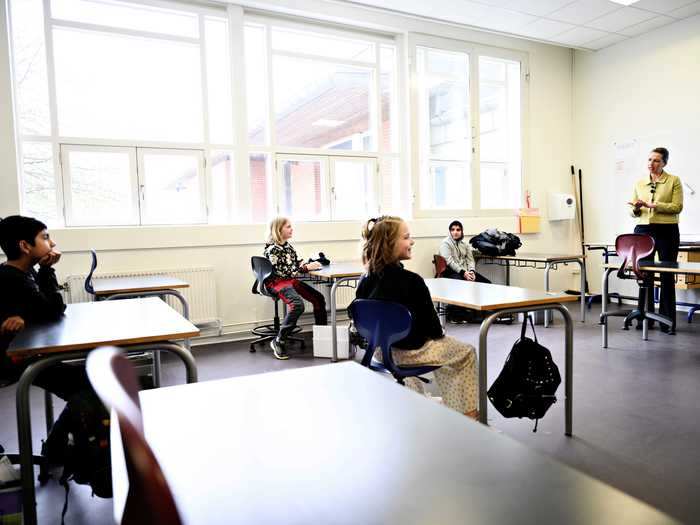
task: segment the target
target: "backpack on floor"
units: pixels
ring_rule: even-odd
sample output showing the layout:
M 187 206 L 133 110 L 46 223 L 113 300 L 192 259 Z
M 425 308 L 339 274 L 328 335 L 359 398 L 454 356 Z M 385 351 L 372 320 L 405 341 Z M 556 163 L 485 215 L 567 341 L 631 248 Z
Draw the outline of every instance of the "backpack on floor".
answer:
M 42 448 L 42 453 L 50 468 L 63 466 L 63 470 L 58 482 L 65 486 L 66 496 L 62 516 L 66 516 L 69 488 L 68 481 L 72 480 L 79 484 L 91 485 L 93 495 L 103 498 L 112 498 L 110 444 L 110 415 L 94 393 L 84 391 L 70 398 L 52 428 Z
M 499 375 L 487 392 L 489 398 L 494 407 L 506 418 L 516 417 L 520 418 L 525 417 L 535 420 L 535 426 L 532 432 L 536 432 L 538 420 L 543 417 L 552 404 L 556 402 L 556 391 L 561 382 L 560 373 L 548 349 L 538 343 L 532 318 L 528 315 L 524 318 L 520 337 L 513 346 L 504 366 Z M 532 327 L 534 340 L 525 337 L 528 319 Z

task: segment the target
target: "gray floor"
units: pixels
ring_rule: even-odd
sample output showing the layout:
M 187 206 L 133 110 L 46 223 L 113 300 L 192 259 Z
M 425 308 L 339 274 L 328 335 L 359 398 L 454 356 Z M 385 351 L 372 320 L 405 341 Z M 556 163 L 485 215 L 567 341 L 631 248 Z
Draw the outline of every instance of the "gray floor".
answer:
M 611 319 L 610 349 L 600 349 L 600 330 L 596 322 L 599 306 L 595 306 L 586 325 L 576 322 L 574 382 L 574 438 L 563 436 L 563 403 L 557 403 L 540 423 L 537 434 L 532 432 L 532 422 L 528 420 L 505 420 L 493 410 L 489 414 L 492 427 L 534 448 L 634 496 L 687 523 L 697 523 L 700 512 L 700 477 L 697 472 L 700 461 L 700 430 L 698 401 L 694 398 L 700 390 L 700 349 L 696 343 L 700 330 L 700 315 L 692 325 L 679 316 L 679 334 L 671 337 L 653 330 L 647 342 L 642 341 L 640 331 L 620 331 L 621 318 Z M 286 368 L 327 364 L 327 360 L 299 357 L 283 362 L 277 361 L 266 351 L 250 354 L 245 343 L 199 347 L 194 350 L 202 380 L 261 373 Z M 111 500 L 91 499 L 89 487 L 73 486 L 66 523 L 99 525 L 111 523 Z M 514 326 L 497 325 L 493 328 L 489 340 L 489 384 L 498 373 L 519 329 Z M 38 489 L 40 523 L 59 524 L 64 494 L 62 488 L 52 482 Z M 7 449 L 16 449 L 16 433 L 14 419 L 14 388 L 0 389 L 0 441 Z M 563 373 L 562 326 L 560 322 L 546 330 L 538 326 L 539 341 L 550 348 Z M 468 342 L 477 341 L 478 325 L 448 325 L 448 333 Z M 184 375 L 178 363 L 165 361 L 165 384 L 182 383 Z M 41 395 L 38 389 L 34 394 L 34 433 L 38 447 L 42 426 Z

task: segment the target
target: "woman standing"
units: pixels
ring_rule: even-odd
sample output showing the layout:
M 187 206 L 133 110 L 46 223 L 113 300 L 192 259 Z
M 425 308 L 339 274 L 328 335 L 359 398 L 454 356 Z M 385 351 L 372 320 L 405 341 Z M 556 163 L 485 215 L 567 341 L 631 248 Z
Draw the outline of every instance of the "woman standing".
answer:
M 664 169 L 668 161 L 669 153 L 666 148 L 660 147 L 652 150 L 649 154 L 647 167 L 649 174 L 635 184 L 632 200 L 628 203 L 632 206 L 631 214 L 639 220 L 633 232 L 650 235 L 655 240 L 655 254 L 657 251 L 661 262 L 677 262 L 680 239 L 678 223 L 679 215 L 683 208 L 683 198 L 682 185 L 679 177 L 667 173 Z M 670 318 L 673 322 L 670 332 L 675 333 L 676 312 L 674 278 L 673 274 L 661 273 L 660 309 L 659 313 Z M 647 294 L 647 311 L 654 312 L 653 294 Z M 668 327 L 661 325 L 661 331 L 669 332 Z M 639 305 L 641 309 L 643 297 L 640 291 Z
M 411 258 L 413 241 L 407 224 L 400 217 L 384 216 L 367 221 L 362 233 L 364 241 L 362 256 L 368 272 L 358 285 L 356 297 L 362 299 L 374 299 L 390 301 L 404 305 L 412 314 L 412 325 L 409 334 L 393 346 L 403 350 L 392 353 L 396 363 L 400 365 L 432 364 L 442 366 L 434 374 L 445 405 L 474 419 L 478 419 L 477 400 L 477 361 L 474 347 L 444 334 L 428 289 L 421 276 L 405 269 L 400 262 Z M 423 394 L 423 384 L 412 377 L 407 385 Z

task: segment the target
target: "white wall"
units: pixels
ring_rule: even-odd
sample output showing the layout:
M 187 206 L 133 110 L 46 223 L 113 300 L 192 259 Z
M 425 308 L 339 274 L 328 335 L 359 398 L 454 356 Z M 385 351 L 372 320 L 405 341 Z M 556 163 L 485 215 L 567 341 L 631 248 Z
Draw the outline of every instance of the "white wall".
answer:
M 248 330 L 250 323 L 271 316 L 271 302 L 250 294 L 252 275 L 248 269 L 250 256 L 260 253 L 265 228 L 260 225 L 194 227 L 64 229 L 51 231 L 65 255 L 58 268 L 59 277 L 85 273 L 88 267 L 87 249 L 95 248 L 100 251 L 100 271 L 120 271 L 210 265 L 215 268 L 218 287 L 218 302 L 226 333 Z M 571 192 L 570 161 L 572 154 L 572 119 L 571 50 L 385 13 L 371 12 L 359 7 L 320 0 L 299 0 L 291 3 L 282 0 L 255 4 L 271 10 L 280 10 L 315 18 L 392 31 L 401 34 L 413 31 L 528 52 L 531 77 L 528 102 L 529 120 L 525 135 L 525 187 L 531 191 L 538 205 L 544 209 L 547 191 Z M 295 246 L 305 257 L 322 250 L 335 261 L 357 259 L 359 252 L 359 223 L 296 225 Z M 8 85 L 7 42 L 0 43 L 0 109 L 0 194 L 16 193 L 17 168 L 14 159 L 14 143 L 10 114 L 3 109 L 10 107 Z M 543 217 L 541 234 L 522 235 L 525 250 L 532 252 L 577 252 L 577 241 L 572 222 L 550 223 Z M 431 275 L 431 260 L 449 220 L 412 220 L 411 227 L 417 238 L 414 260 L 408 266 L 427 277 Z M 509 217 L 463 220 L 467 232 L 475 233 L 492 226 L 515 232 L 515 218 Z M 542 272 L 533 270 L 513 271 L 512 284 L 542 288 Z M 552 274 L 552 289 L 565 289 L 575 285 L 570 266 Z M 18 211 L 16 201 L 0 201 L 3 214 Z
M 628 216 L 625 203 L 631 196 L 632 181 L 644 176 L 645 159 L 650 145 L 670 147 L 670 158 L 667 170 L 693 185 L 698 193 L 693 195 L 685 188 L 685 210 L 681 216 L 681 232 L 700 234 L 700 222 L 697 218 L 700 211 L 700 131 L 700 70 L 698 59 L 700 55 L 700 15 L 656 30 L 595 53 L 575 51 L 574 70 L 574 137 L 576 165 L 584 170 L 584 202 L 586 239 L 590 241 L 614 240 L 617 234 L 633 231 L 634 220 Z M 636 141 L 638 161 L 630 176 L 632 180 L 619 180 L 615 173 L 615 144 Z M 588 264 L 591 286 L 600 289 L 600 265 L 594 256 Z M 690 292 L 687 296 L 691 300 L 697 294 Z

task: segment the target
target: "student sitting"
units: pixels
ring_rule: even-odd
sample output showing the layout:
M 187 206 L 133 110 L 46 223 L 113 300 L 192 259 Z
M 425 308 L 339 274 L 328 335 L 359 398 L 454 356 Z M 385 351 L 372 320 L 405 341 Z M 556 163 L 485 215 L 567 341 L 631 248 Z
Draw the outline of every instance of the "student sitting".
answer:
M 385 216 L 368 220 L 362 234 L 364 241 L 362 256 L 368 272 L 358 285 L 356 298 L 384 300 L 399 303 L 408 308 L 412 315 L 412 327 L 407 337 L 394 345 L 403 351 L 392 353 L 398 365 L 413 365 L 428 364 L 441 365 L 434 373 L 444 404 L 472 418 L 478 418 L 476 353 L 473 346 L 444 335 L 428 289 L 422 277 L 403 268 L 401 261 L 410 259 L 413 241 L 407 224 L 399 217 Z M 407 378 L 407 385 L 423 394 L 423 383 L 413 378 Z
M 277 294 L 287 307 L 287 313 L 282 323 L 278 336 L 269 343 L 276 358 L 281 360 L 288 359 L 288 355 L 286 351 L 286 340 L 296 325 L 297 321 L 304 311 L 304 299 L 310 302 L 313 306 L 315 325 L 327 325 L 327 316 L 324 296 L 312 287 L 296 278 L 298 274 L 313 270 L 320 269 L 322 265 L 318 262 L 305 264 L 288 241 L 294 232 L 290 220 L 284 217 L 279 217 L 271 220 L 269 235 L 264 251 L 264 255 L 272 264 L 275 273 L 266 283 L 267 289 L 271 292 Z
M 31 360 L 13 361 L 7 355 L 7 349 L 14 336 L 28 325 L 59 319 L 66 307 L 61 296 L 53 267 L 60 260 L 61 254 L 56 248 L 56 244 L 51 240 L 45 224 L 33 218 L 18 216 L 9 216 L 0 221 L 0 245 L 8 260 L 0 266 L 0 362 L 0 382 L 7 384 L 16 382 Z M 66 400 L 82 390 L 91 390 L 84 368 L 63 364 L 59 364 L 42 371 L 33 383 Z M 39 265 L 39 271 L 35 271 L 35 265 Z
M 448 266 L 440 277 L 484 283 L 492 282 L 477 272 L 475 261 L 470 244 L 464 240 L 463 227 L 461 221 L 455 220 L 449 224 L 449 234 L 440 244 L 439 253 L 445 260 Z M 449 305 L 447 309 L 447 318 L 450 323 L 464 323 L 471 319 L 477 320 L 472 311 L 465 308 Z

